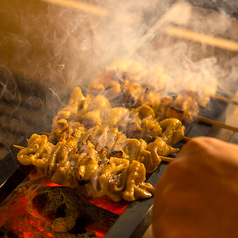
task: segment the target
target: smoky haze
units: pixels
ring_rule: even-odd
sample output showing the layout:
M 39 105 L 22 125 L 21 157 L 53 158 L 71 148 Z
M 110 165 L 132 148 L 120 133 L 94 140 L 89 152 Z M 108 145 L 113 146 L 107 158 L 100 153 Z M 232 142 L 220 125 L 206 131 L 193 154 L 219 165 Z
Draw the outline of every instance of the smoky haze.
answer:
M 80 1 L 76 1 L 71 5 L 54 4 L 50 1 L 20 0 L 2 0 L 0 8 L 0 61 L 1 69 L 4 73 L 1 82 L 1 99 L 9 100 L 14 98 L 18 98 L 16 106 L 21 104 L 23 91 L 27 102 L 32 104 L 37 93 L 46 100 L 47 109 L 45 113 L 53 114 L 67 102 L 66 98 L 75 86 L 85 87 L 88 83 L 92 74 L 108 65 L 113 61 L 127 57 L 140 61 L 147 68 L 158 65 L 171 76 L 165 88 L 164 94 L 171 93 L 175 94 L 189 87 L 195 89 L 199 94 L 204 95 L 204 88 L 217 87 L 218 92 L 231 95 L 233 85 L 237 80 L 236 76 L 238 61 L 236 53 L 221 49 L 217 49 L 202 42 L 191 42 L 184 39 L 179 39 L 163 34 L 169 26 L 180 26 L 212 36 L 231 38 L 236 40 L 237 34 L 230 30 L 236 22 L 233 16 L 237 6 L 234 1 L 219 1 L 214 5 L 213 1 L 191 1 L 192 5 L 184 1 L 169 1 L 161 0 L 115 1 L 86 1 L 86 7 L 78 9 Z M 157 85 L 161 82 L 154 78 L 146 83 Z M 90 2 L 98 11 L 92 12 L 87 6 Z M 19 90 L 29 83 L 29 90 Z M 47 118 L 46 114 L 42 120 L 43 124 Z M 198 7 L 207 7 L 204 10 Z M 184 80 L 184 75 L 189 75 Z M 39 90 L 42 85 L 43 90 Z
M 121 1 L 117 3 L 113 1 L 94 1 L 94 5 L 108 10 L 109 15 L 92 14 L 63 6 L 51 4 L 46 1 L 32 1 L 28 0 L 18 1 L 11 1 L 3 0 L 1 6 L 2 30 L 0 43 L 1 51 L 1 64 L 8 67 L 10 71 L 28 79 L 39 81 L 53 88 L 65 89 L 65 87 L 72 89 L 75 85 L 84 84 L 83 80 L 99 66 L 108 65 L 111 61 L 125 57 L 150 28 L 170 9 L 172 1 L 135 1 Z M 172 13 L 151 36 L 142 46 L 143 54 L 131 55 L 143 63 L 160 62 L 164 65 L 177 65 L 173 68 L 181 67 L 181 63 L 192 70 L 198 60 L 196 57 L 213 57 L 211 50 L 207 49 L 208 55 L 205 56 L 206 46 L 189 45 L 189 43 L 183 41 L 175 42 L 168 38 L 166 43 L 161 44 L 159 40 L 162 36 L 162 28 L 172 24 L 180 23 L 183 17 L 184 25 L 209 35 L 223 35 L 230 27 L 231 19 L 224 11 L 219 14 L 215 11 L 208 14 L 201 12 L 192 15 L 187 3 L 185 6 Z M 150 46 L 157 43 L 157 49 Z M 212 74 L 218 69 L 211 68 Z M 188 66 L 189 61 L 193 66 Z

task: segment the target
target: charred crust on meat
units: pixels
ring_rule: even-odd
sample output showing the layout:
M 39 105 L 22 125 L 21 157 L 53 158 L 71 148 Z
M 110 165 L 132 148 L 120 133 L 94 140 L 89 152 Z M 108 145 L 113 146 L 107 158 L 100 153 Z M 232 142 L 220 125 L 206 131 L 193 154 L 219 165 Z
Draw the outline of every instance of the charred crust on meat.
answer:
M 184 111 L 171 106 L 169 106 L 171 109 L 176 111 L 181 114 L 185 112 Z
M 79 180 L 78 182 L 79 186 L 82 186 L 89 183 L 89 180 Z
M 119 150 L 113 150 L 110 152 L 110 156 L 119 157 L 117 158 L 122 158 L 123 154 L 123 151 Z

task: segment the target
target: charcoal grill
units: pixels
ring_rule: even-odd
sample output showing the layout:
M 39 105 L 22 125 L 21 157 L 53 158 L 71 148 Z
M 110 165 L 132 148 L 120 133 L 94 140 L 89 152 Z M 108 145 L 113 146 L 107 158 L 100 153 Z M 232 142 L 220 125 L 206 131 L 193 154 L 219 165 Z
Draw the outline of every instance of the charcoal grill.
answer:
M 153 198 L 152 198 L 141 201 L 132 202 L 120 216 L 117 221 L 105 236 L 106 238 L 129 237 L 127 238 L 136 237 L 142 237 L 145 232 L 151 223 L 151 219 L 153 204 Z M 34 168 L 31 166 L 22 166 L 16 159 L 16 155 L 19 150 L 15 148 L 11 148 L 11 153 L 8 154 L 4 159 L 0 161 L 0 166 L 1 178 L 0 182 L 1 186 L 0 190 L 1 194 L 0 199 L 1 203 L 16 187 L 20 181 L 23 181 L 32 170 Z M 214 136 L 214 126 L 204 123 L 195 121 L 191 124 L 186 126 L 185 135 L 190 138 L 200 136 Z M 227 103 L 223 102 L 219 102 L 215 100 L 211 100 L 209 107 L 216 108 L 214 112 L 203 110 L 200 115 L 214 120 L 219 120 L 219 118 L 226 109 Z M 157 169 L 148 179 L 147 182 L 150 182 L 154 187 L 164 172 L 167 166 L 167 162 L 162 162 Z M 181 148 L 187 142 L 180 141 L 175 147 Z M 177 155 L 175 153 L 174 157 Z
M 53 117 L 62 103 L 67 101 L 67 93 L 61 95 L 60 101 L 56 96 L 49 88 L 39 82 L 14 75 L 20 95 L 26 95 L 17 101 L 16 98 L 10 99 L 5 95 L 1 98 L 0 111 L 1 120 L 6 125 L 10 125 L 1 129 L 0 157 L 1 155 L 0 166 L 0 171 L 1 175 L 0 182 L 0 202 L 2 202 L 16 187 L 21 181 L 23 181 L 32 170 L 32 166 L 23 166 L 16 160 L 16 156 L 18 149 L 12 147 L 13 144 L 20 144 L 24 146 L 28 137 L 33 133 L 38 133 L 42 131 L 49 131 Z M 106 235 L 106 238 L 117 238 L 126 237 L 124 238 L 142 237 L 145 232 L 150 225 L 153 205 L 153 198 L 132 202 L 126 209 Z M 211 136 L 216 137 L 219 131 L 217 127 L 204 123 L 195 120 L 191 125 L 186 125 L 185 136 L 192 138 L 199 136 Z M 206 109 L 201 109 L 200 115 L 204 117 L 219 121 L 221 117 L 224 113 L 227 107 L 228 103 L 215 100 L 211 100 Z M 238 5 L 233 1 L 225 1 L 219 0 L 215 6 L 216 10 L 220 10 L 221 8 L 236 17 Z M 154 173 L 147 179 L 154 187 L 164 172 L 167 166 L 167 162 L 162 162 Z M 196 6 L 203 7 L 214 8 L 210 1 L 190 1 Z M 5 82 L 9 77 L 9 72 L 1 71 L 0 76 L 1 82 Z M 225 53 L 222 49 L 220 53 L 226 55 L 225 60 L 229 59 L 231 55 L 234 56 L 234 52 Z M 176 146 L 181 149 L 185 142 L 181 141 Z M 47 102 L 54 102 L 55 107 L 53 109 Z M 233 88 L 229 90 L 234 94 L 238 89 Z M 14 130 L 12 124 L 23 130 Z M 231 97 L 231 95 L 222 95 L 226 97 Z M 17 120 L 14 125 L 13 123 L 15 118 Z M 233 133 L 228 137 L 231 138 Z M 209 110 L 210 107 L 214 110 Z

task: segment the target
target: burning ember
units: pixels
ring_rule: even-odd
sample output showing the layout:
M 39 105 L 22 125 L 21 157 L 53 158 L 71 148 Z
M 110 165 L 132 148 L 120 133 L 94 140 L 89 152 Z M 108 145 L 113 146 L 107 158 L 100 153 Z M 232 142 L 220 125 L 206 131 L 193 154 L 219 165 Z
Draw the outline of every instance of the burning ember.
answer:
M 106 197 L 87 200 L 75 190 L 54 184 L 44 177 L 32 179 L 19 186 L 1 206 L 0 209 L 1 213 L 4 218 L 1 223 L 1 233 L 5 234 L 5 237 L 18 237 L 27 238 L 40 237 L 44 238 L 53 237 L 104 237 L 107 231 L 113 224 L 121 213 L 124 211 L 128 204 L 127 202 L 116 203 Z

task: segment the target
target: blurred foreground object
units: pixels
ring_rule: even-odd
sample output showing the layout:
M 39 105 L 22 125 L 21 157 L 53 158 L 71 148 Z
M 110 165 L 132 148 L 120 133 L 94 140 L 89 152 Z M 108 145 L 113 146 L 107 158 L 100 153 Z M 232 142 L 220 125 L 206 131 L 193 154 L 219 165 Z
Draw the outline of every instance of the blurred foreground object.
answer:
M 238 146 L 212 138 L 200 137 L 189 141 L 183 148 L 175 161 L 169 164 L 164 174 L 158 182 L 154 199 L 153 222 L 153 230 L 155 237 L 178 238 L 195 237 L 237 237 L 238 233 L 236 227 L 236 219 L 238 215 L 238 209 L 236 209 L 236 205 L 238 197 L 238 186 L 237 182 L 238 176 L 238 161 L 237 156 L 238 150 Z

